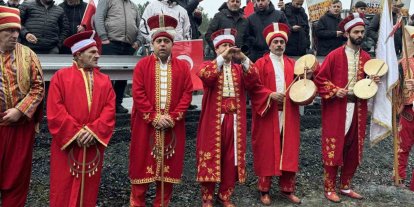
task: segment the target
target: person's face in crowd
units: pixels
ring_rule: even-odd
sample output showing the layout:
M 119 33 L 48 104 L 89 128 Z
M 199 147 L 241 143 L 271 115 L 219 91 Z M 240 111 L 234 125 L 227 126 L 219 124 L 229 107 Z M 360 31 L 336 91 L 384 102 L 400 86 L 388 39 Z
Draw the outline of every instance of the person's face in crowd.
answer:
M 14 50 L 16 46 L 19 34 L 19 30 L 17 29 L 5 29 L 0 31 L 0 50 L 4 51 L 2 52 L 10 51 Z
M 241 0 L 228 0 L 227 2 L 227 6 L 230 11 L 238 11 L 240 9 L 241 5 Z
M 331 4 L 329 8 L 329 12 L 332 14 L 337 15 L 339 15 L 342 9 L 342 4 L 343 3 L 339 2 L 335 4 Z
M 396 14 L 399 14 L 401 12 L 402 4 L 394 2 L 392 5 L 392 12 Z
M 366 12 L 366 7 L 358 7 L 360 8 L 356 8 L 355 11 L 359 13 L 365 14 Z
M 259 11 L 263 11 L 267 9 L 268 7 L 269 9 L 270 0 L 257 0 L 256 3 L 256 5 L 259 10 Z
M 8 0 L 8 2 L 9 6 L 16 7 L 17 8 L 19 4 L 20 0 Z
M 301 8 L 303 6 L 304 0 L 292 0 L 292 6 L 296 8 Z
M 223 53 L 229 48 L 234 46 L 233 44 L 229 43 L 223 43 L 219 45 L 215 50 L 216 54 L 219 55 Z
M 270 47 L 269 45 L 269 50 L 274 54 L 278 56 L 282 56 L 285 50 L 286 44 L 285 40 L 284 39 L 280 37 L 275 37 L 271 42 Z
M 362 43 L 365 31 L 365 27 L 361 25 L 353 27 L 349 32 L 346 32 L 346 36 L 351 43 L 352 44 L 356 46 L 360 46 Z
M 91 47 L 82 52 L 77 53 L 77 63 L 78 63 L 80 67 L 90 69 L 98 66 L 98 60 L 100 57 L 98 49 L 96 46 L 92 46 L 94 47 Z
M 154 54 L 163 61 L 166 61 L 171 54 L 173 43 L 169 38 L 165 37 L 157 37 L 152 43 L 153 49 L 154 47 Z

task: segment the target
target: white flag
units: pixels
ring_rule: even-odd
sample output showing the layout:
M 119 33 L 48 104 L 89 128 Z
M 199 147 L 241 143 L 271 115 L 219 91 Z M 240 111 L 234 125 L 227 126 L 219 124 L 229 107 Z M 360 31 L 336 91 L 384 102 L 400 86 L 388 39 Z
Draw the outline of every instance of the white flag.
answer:
M 378 86 L 378 91 L 372 102 L 372 110 L 370 134 L 370 140 L 372 145 L 373 145 L 390 136 L 392 131 L 392 89 L 395 85 L 398 79 L 398 60 L 395 51 L 394 40 L 393 36 L 386 42 L 387 37 L 391 32 L 393 28 L 393 24 L 391 12 L 389 6 L 388 0 L 384 0 L 383 9 L 381 16 L 376 53 L 376 58 L 385 61 L 389 68 L 388 73 L 381 78 L 381 82 Z

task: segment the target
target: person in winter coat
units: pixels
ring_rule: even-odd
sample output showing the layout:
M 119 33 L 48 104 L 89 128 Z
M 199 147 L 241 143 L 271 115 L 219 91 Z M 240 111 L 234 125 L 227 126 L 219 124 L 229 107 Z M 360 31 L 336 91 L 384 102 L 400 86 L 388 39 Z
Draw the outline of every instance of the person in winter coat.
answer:
M 227 0 L 227 2 L 223 3 L 221 7 L 219 8 L 219 12 L 215 14 L 208 27 L 207 31 L 205 35 L 205 39 L 209 45 L 212 50 L 215 50 L 215 48 L 211 38 L 212 33 L 221 29 L 228 28 L 233 28 L 237 30 L 237 34 L 235 38 L 235 45 L 245 51 L 247 50 L 246 39 L 246 32 L 248 24 L 248 20 L 244 16 L 243 9 L 241 9 L 241 0 Z
M 21 43 L 29 47 L 37 54 L 58 54 L 61 47 L 62 47 L 64 39 L 68 36 L 69 27 L 68 20 L 62 8 L 54 4 L 54 0 L 34 0 L 36 1 L 24 2 L 19 8 L 21 12 L 20 15 L 22 27 L 20 33 Z
M 285 53 L 289 56 L 301 56 L 305 55 L 310 47 L 310 30 L 308 21 L 308 17 L 305 10 L 302 6 L 305 0 L 292 0 L 292 2 L 285 5 L 282 10 L 286 16 L 289 23 L 291 27 L 291 31 L 289 35 L 289 41 L 287 42 L 286 49 Z
M 248 22 L 247 37 L 248 41 L 247 43 L 249 50 L 248 56 L 254 63 L 258 59 L 262 57 L 265 53 L 269 52 L 269 48 L 263 35 L 263 31 L 265 27 L 273 23 L 283 23 L 289 25 L 284 13 L 278 10 L 276 10 L 273 4 L 270 0 L 257 0 L 255 6 L 255 12 L 248 17 Z
M 328 12 L 320 18 L 317 24 L 316 30 L 315 32 L 318 39 L 317 52 L 317 56 L 326 56 L 328 53 L 342 45 L 343 45 L 346 39 L 343 35 L 344 33 L 339 30 L 338 26 L 342 19 L 340 15 L 342 8 L 342 3 L 338 0 L 334 0 L 330 6 Z
M 69 27 L 69 31 L 68 36 L 71 36 L 77 33 L 85 30 L 86 29 L 82 26 L 80 24 L 82 20 L 85 10 L 87 6 L 87 3 L 82 0 L 63 0 L 65 1 L 58 5 L 62 7 L 68 19 Z M 63 46 L 60 52 L 62 54 L 72 54 L 70 48 Z
M 373 39 L 376 44 L 378 40 L 378 33 L 380 25 L 380 20 L 381 14 L 376 14 L 378 15 L 375 15 L 371 22 L 370 26 L 368 28 L 367 32 L 367 36 Z M 399 27 L 394 35 L 394 40 L 395 50 L 398 57 L 401 54 L 402 50 L 402 27 Z M 399 1 L 393 1 L 392 8 L 392 14 L 393 22 L 394 26 L 397 22 L 397 21 L 401 16 L 401 8 L 405 5 Z

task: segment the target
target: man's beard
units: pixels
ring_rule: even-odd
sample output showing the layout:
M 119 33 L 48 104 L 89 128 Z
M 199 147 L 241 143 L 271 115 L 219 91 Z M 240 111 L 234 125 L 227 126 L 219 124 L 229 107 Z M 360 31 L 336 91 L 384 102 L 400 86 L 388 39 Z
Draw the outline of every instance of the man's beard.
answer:
M 351 43 L 358 46 L 362 44 L 363 38 L 352 38 L 350 35 L 349 39 L 350 38 Z

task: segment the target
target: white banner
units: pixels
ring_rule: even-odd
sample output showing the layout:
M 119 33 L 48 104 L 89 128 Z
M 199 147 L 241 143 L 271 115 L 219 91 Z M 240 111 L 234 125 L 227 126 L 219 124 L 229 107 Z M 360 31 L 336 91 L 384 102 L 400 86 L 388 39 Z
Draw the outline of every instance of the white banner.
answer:
M 378 91 L 373 100 L 372 107 L 370 138 L 371 144 L 375 144 L 384 139 L 392 135 L 392 89 L 395 85 L 398 79 L 398 62 L 394 45 L 394 37 L 390 37 L 387 42 L 387 38 L 393 29 L 393 23 L 391 13 L 388 4 L 384 4 L 380 26 L 378 39 L 376 53 L 376 58 L 385 61 L 389 68 L 388 73 L 381 78 L 381 82 L 378 86 Z

